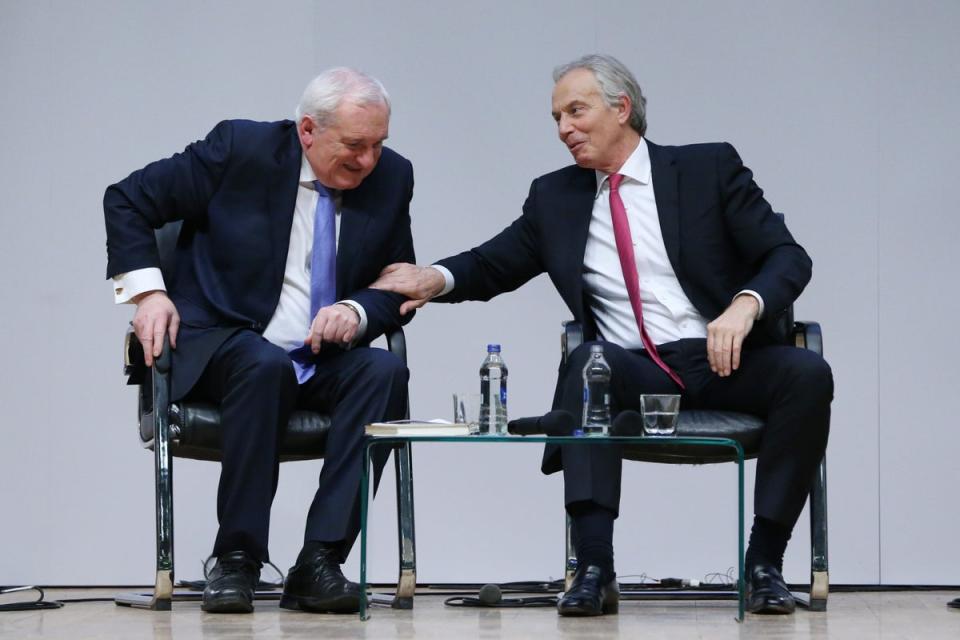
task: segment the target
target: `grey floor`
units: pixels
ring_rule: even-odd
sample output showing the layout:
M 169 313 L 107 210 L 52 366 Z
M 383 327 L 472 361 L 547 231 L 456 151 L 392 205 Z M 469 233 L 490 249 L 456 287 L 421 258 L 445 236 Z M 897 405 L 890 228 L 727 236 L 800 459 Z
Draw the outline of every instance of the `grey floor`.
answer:
M 842 593 L 831 594 L 828 613 L 798 611 L 795 615 L 779 617 L 748 616 L 744 623 L 736 623 L 734 602 L 623 602 L 619 615 L 590 619 L 559 618 L 552 609 L 456 609 L 442 606 L 443 597 L 419 594 L 414 611 L 395 611 L 388 608 L 373 608 L 371 619 L 363 623 L 355 616 L 318 615 L 280 610 L 275 600 L 258 602 L 253 615 L 215 615 L 202 613 L 197 602 L 176 603 L 173 612 L 154 612 L 117 607 L 111 602 L 69 603 L 60 610 L 0 613 L 0 638 L 124 639 L 137 638 L 175 639 L 194 638 L 438 638 L 449 639 L 478 638 L 666 638 L 687 639 L 762 638 L 917 639 L 960 638 L 960 610 L 946 608 L 946 602 L 960 595 L 957 591 L 928 592 Z M 111 596 L 112 590 L 51 590 L 47 599 Z

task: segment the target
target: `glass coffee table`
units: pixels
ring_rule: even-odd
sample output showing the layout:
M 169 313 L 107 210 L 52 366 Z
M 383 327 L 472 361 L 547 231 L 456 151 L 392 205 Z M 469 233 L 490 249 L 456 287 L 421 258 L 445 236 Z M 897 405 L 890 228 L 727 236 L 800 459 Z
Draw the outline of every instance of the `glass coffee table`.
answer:
M 561 437 L 541 435 L 526 436 L 504 435 L 436 436 L 426 435 L 368 436 L 364 439 L 364 455 L 361 483 L 360 576 L 361 599 L 359 612 L 361 620 L 369 619 L 369 607 L 367 592 L 367 538 L 370 492 L 370 466 L 372 450 L 382 447 L 395 448 L 421 442 L 468 445 L 489 444 L 569 444 L 581 446 L 618 446 L 629 445 L 631 449 L 673 447 L 713 447 L 733 449 L 738 467 L 738 514 L 737 518 L 738 538 L 737 559 L 738 575 L 737 586 L 738 608 L 737 620 L 742 621 L 744 614 L 744 451 L 740 443 L 733 439 L 721 438 L 669 436 L 652 437 L 648 436 L 565 436 Z M 413 505 L 412 468 L 401 475 L 401 486 L 397 486 L 399 516 L 400 574 L 396 596 L 393 601 L 394 608 L 412 608 L 412 600 L 416 582 Z

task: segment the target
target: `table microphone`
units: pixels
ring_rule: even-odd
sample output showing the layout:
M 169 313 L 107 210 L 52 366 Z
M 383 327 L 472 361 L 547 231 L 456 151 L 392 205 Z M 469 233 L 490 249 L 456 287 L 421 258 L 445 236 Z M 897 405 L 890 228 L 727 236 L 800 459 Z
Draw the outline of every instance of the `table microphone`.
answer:
M 500 586 L 496 584 L 485 584 L 478 592 L 477 597 L 465 596 L 455 596 L 445 600 L 444 604 L 448 606 L 467 607 L 500 607 L 505 608 L 528 607 L 555 607 L 557 603 L 557 597 L 553 595 L 546 596 L 516 597 L 504 598 Z
M 549 436 L 572 436 L 575 426 L 575 419 L 570 412 L 563 410 L 553 410 L 542 416 L 521 418 L 513 420 L 508 423 L 508 432 L 515 435 L 538 435 L 545 434 Z
M 478 591 L 478 600 L 480 605 L 485 606 L 495 606 L 501 603 L 502 599 L 502 592 L 499 586 L 495 584 L 486 584 Z
M 643 436 L 643 417 L 639 412 L 632 410 L 624 410 L 619 413 L 613 421 L 611 427 L 611 435 L 618 436 Z

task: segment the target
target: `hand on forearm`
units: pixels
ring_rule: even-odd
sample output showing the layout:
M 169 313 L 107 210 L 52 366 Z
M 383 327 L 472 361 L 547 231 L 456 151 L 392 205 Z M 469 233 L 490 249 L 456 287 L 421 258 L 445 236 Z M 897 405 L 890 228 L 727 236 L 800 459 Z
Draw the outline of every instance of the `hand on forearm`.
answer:
M 388 266 L 382 270 L 377 280 L 369 286 L 371 288 L 398 293 L 410 299 L 401 305 L 400 311 L 403 316 L 409 312 L 422 306 L 442 291 L 445 285 L 445 279 L 439 271 L 431 267 L 421 267 L 407 263 L 396 263 Z
M 717 318 L 707 325 L 707 356 L 712 371 L 721 377 L 729 376 L 740 367 L 743 342 L 751 330 L 759 310 L 759 304 L 756 299 L 749 295 L 741 295 L 736 297 L 729 307 Z
M 135 333 L 143 348 L 146 367 L 152 367 L 155 358 L 159 357 L 162 351 L 164 336 L 169 335 L 171 348 L 176 348 L 176 340 L 180 322 L 180 318 L 175 306 L 164 291 L 155 290 L 141 293 L 132 300 L 138 305 L 132 323 Z

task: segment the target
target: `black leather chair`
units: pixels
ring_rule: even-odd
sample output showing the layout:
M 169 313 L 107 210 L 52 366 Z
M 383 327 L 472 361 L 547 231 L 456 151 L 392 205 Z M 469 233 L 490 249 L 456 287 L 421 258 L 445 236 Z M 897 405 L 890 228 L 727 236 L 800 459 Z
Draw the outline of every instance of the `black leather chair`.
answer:
M 676 435 L 688 437 L 721 437 L 735 440 L 742 445 L 746 459 L 757 458 L 764 422 L 754 415 L 724 411 L 689 410 L 679 412 Z M 826 458 L 823 458 L 811 482 L 809 497 L 811 536 L 811 581 L 807 606 L 812 611 L 826 611 L 829 587 L 827 553 Z M 625 448 L 624 459 L 671 464 L 707 464 L 736 461 L 736 456 L 728 449 L 714 447 L 661 446 L 654 448 Z M 794 322 L 791 308 L 778 321 L 782 323 L 782 334 L 790 336 L 795 347 L 810 349 L 822 355 L 821 326 L 815 322 Z M 583 341 L 583 330 L 578 322 L 566 322 L 561 338 L 564 361 Z M 568 588 L 576 568 L 576 558 L 568 517 L 567 522 L 565 575 Z
M 198 402 L 170 402 L 170 350 L 166 340 L 161 355 L 150 370 L 144 364 L 142 347 L 131 329 L 127 330 L 124 349 L 124 369 L 129 385 L 138 385 L 138 426 L 141 445 L 154 453 L 156 495 L 156 575 L 153 594 L 121 594 L 115 600 L 116 604 L 169 611 L 174 595 L 173 502 L 173 457 L 217 461 L 221 459 L 219 434 L 220 414 L 217 405 Z M 295 411 L 282 437 L 280 452 L 281 462 L 323 458 L 330 421 L 330 417 L 311 411 Z M 397 591 L 391 603 L 394 608 L 411 608 L 415 581 L 413 570 L 415 565 L 411 523 L 401 522 L 398 532 L 400 540 L 400 577 Z M 412 461 L 410 444 L 395 449 L 395 466 L 397 477 L 398 514 L 412 513 Z M 181 223 L 171 223 L 156 232 L 164 275 L 172 273 L 175 247 Z M 406 362 L 405 337 L 400 328 L 386 336 L 389 350 Z

